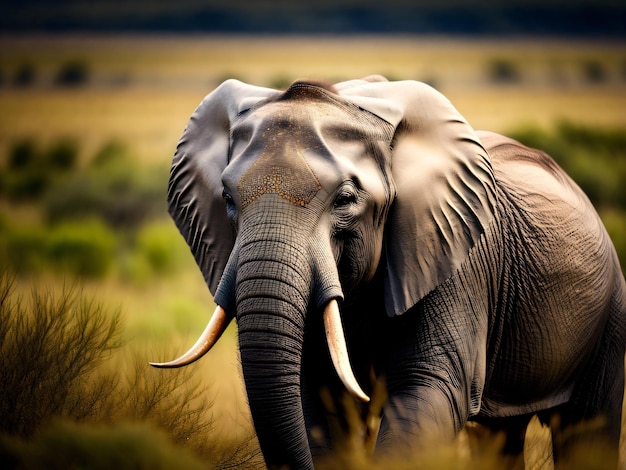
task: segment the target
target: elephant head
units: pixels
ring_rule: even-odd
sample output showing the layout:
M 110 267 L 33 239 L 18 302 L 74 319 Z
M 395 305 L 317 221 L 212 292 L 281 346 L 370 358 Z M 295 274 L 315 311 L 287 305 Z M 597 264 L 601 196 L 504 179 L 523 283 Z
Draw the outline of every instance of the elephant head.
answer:
M 267 464 L 287 464 L 301 469 L 312 465 L 303 415 L 301 389 L 302 357 L 308 318 L 323 317 L 331 359 L 346 389 L 364 401 L 368 400 L 351 369 L 339 308 L 378 273 L 384 280 L 380 294 L 388 316 L 402 315 L 459 268 L 493 216 L 494 194 L 491 164 L 475 133 L 445 97 L 427 85 L 416 82 L 387 82 L 379 76 L 330 86 L 297 81 L 284 92 L 251 86 L 230 79 L 206 97 L 195 111 L 179 143 L 172 167 L 168 195 L 169 211 L 193 253 L 218 306 L 203 335 L 189 352 L 173 362 L 152 365 L 173 368 L 193 362 L 207 352 L 234 317 L 237 321 L 243 373 L 252 416 Z

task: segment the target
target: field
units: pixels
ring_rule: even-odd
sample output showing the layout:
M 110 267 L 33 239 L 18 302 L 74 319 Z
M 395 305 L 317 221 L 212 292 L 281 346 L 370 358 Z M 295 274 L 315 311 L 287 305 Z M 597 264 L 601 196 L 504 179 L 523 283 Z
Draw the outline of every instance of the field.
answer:
M 182 239 L 167 218 L 159 198 L 165 199 L 167 170 L 178 139 L 191 113 L 204 96 L 224 79 L 233 77 L 261 86 L 284 87 L 298 77 L 338 81 L 378 73 L 393 79 L 415 79 L 431 83 L 445 94 L 475 128 L 544 137 L 563 130 L 563 123 L 623 136 L 626 123 L 626 48 L 625 44 L 521 40 L 359 37 L 262 37 L 38 36 L 18 37 L 2 36 L 0 46 L 0 172 L 9 175 L 20 142 L 34 155 L 43 155 L 64 139 L 72 143 L 72 168 L 62 170 L 38 195 L 10 192 L 18 184 L 6 179 L 0 187 L 0 266 L 16 273 L 15 294 L 29 299 L 32 289 L 60 294 L 70 285 L 80 282 L 82 295 L 94 298 L 109 310 L 121 309 L 124 319 L 120 333 L 125 345 L 115 353 L 123 373 L 145 372 L 148 381 L 159 376 L 145 364 L 150 360 L 165 360 L 189 346 L 205 325 L 213 307 L 212 299 Z M 133 173 L 146 190 L 135 199 L 138 210 L 150 211 L 150 217 L 129 224 L 118 213 L 98 223 L 93 233 L 109 241 L 97 247 L 109 256 L 103 268 L 58 269 L 51 257 L 26 264 L 13 247 L 24 245 L 10 240 L 10 235 L 63 233 L 52 216 L 72 208 L 58 201 L 65 189 L 78 187 L 83 176 L 95 185 L 100 174 L 92 163 L 112 148 L 116 149 L 106 175 L 126 181 L 118 172 Z M 212 404 L 203 411 L 211 425 L 207 439 L 221 443 L 199 453 L 213 465 L 224 467 L 254 451 L 245 444 L 251 432 L 236 354 L 235 330 L 233 326 L 219 344 L 193 371 Z M 598 203 L 617 245 L 626 246 L 623 190 L 626 180 L 616 177 L 616 190 Z M 59 71 L 68 64 L 78 65 L 83 74 L 74 82 L 59 80 Z M 83 218 L 57 216 L 64 223 L 81 224 L 107 211 L 106 203 Z M 549 468 L 550 463 L 540 442 L 531 462 L 531 468 Z M 624 149 L 616 157 L 617 175 L 624 175 Z M 129 356 L 141 358 L 139 370 L 122 361 Z M 537 426 L 530 432 L 541 441 L 545 432 Z M 45 234 L 32 243 L 48 243 Z

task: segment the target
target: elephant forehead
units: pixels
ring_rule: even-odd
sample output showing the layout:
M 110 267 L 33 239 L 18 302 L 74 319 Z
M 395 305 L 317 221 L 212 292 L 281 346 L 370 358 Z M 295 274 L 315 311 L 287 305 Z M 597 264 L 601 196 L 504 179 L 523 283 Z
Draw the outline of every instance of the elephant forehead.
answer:
M 340 162 L 337 158 L 337 142 L 341 141 L 346 148 L 350 142 L 362 143 L 366 135 L 362 125 L 353 125 L 346 111 L 326 103 L 311 104 L 300 101 L 272 103 L 256 110 L 234 126 L 232 131 L 233 159 L 252 162 L 238 180 L 237 186 L 241 203 L 244 206 L 266 194 L 276 194 L 299 206 L 306 206 L 322 187 L 321 179 L 329 187 L 338 184 L 341 179 Z M 322 179 L 315 173 L 322 172 Z
M 276 194 L 299 206 L 306 206 L 322 187 L 320 182 L 307 163 L 296 143 L 290 141 L 279 150 L 273 148 L 271 142 L 264 148 L 260 155 L 242 176 L 237 185 L 242 207 L 266 194 Z

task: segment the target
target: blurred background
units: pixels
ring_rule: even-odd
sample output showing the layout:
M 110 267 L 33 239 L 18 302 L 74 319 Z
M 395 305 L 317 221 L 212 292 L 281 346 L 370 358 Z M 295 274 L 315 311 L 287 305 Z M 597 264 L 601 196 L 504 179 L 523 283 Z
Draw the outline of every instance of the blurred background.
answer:
M 17 468 L 65 468 L 77 462 L 90 462 L 93 468 L 130 467 L 140 462 L 150 468 L 209 468 L 258 467 L 259 458 L 242 389 L 233 327 L 205 359 L 181 371 L 154 371 L 146 361 L 170 359 L 193 343 L 213 311 L 212 299 L 187 247 L 166 214 L 165 194 L 171 158 L 187 120 L 203 97 L 228 77 L 258 85 L 285 89 L 294 79 L 320 79 L 332 82 L 375 74 L 427 82 L 444 93 L 475 128 L 502 132 L 550 153 L 585 190 L 600 213 L 626 267 L 626 3 L 620 0 L 475 0 L 297 1 L 289 0 L 181 0 L 1 1 L 0 31 L 0 356 L 4 376 L 0 389 L 0 463 Z M 531 436 L 537 441 L 530 467 L 551 468 L 544 432 L 537 424 Z

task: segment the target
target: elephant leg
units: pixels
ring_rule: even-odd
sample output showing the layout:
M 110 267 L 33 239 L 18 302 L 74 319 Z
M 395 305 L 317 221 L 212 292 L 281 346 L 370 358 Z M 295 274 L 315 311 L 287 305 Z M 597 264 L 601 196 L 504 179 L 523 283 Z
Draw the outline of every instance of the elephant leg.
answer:
M 550 426 L 552 432 L 553 452 L 555 467 L 565 467 L 572 462 L 580 462 L 581 458 L 591 459 L 588 462 L 602 463 L 602 468 L 617 468 L 619 453 L 619 445 L 622 420 L 622 404 L 624 388 L 624 360 L 623 351 L 618 354 L 614 354 L 612 359 L 604 354 L 599 354 L 581 377 L 578 386 L 569 402 L 541 417 L 542 421 Z
M 314 458 L 319 459 L 337 451 L 354 450 L 355 445 L 359 444 L 363 447 L 365 428 L 365 415 L 362 405 L 349 395 L 330 363 L 330 359 L 320 362 L 321 357 L 328 355 L 325 344 L 316 344 L 316 340 L 312 338 L 303 357 L 305 371 L 302 381 L 302 396 L 304 417 L 311 451 Z
M 486 342 L 485 316 L 480 305 L 470 305 L 469 296 L 458 299 L 451 297 L 458 287 L 454 278 L 402 316 L 390 320 L 387 329 L 386 353 L 383 368 L 389 398 L 384 409 L 377 449 L 382 452 L 401 449 L 431 448 L 435 445 L 449 445 L 464 426 L 469 416 L 477 411 L 484 381 L 484 351 L 483 346 Z
M 312 393 L 303 383 L 303 400 L 305 419 L 311 452 L 315 460 L 323 458 L 333 453 L 347 452 L 353 455 L 367 453 L 368 430 L 366 424 L 367 410 L 349 394 L 335 387 L 325 386 Z
M 528 414 L 519 416 L 481 420 L 466 426 L 472 455 L 480 458 L 488 458 L 495 453 L 500 453 L 500 461 L 503 468 L 523 470 L 525 466 L 524 455 L 524 445 L 528 425 L 533 415 Z

